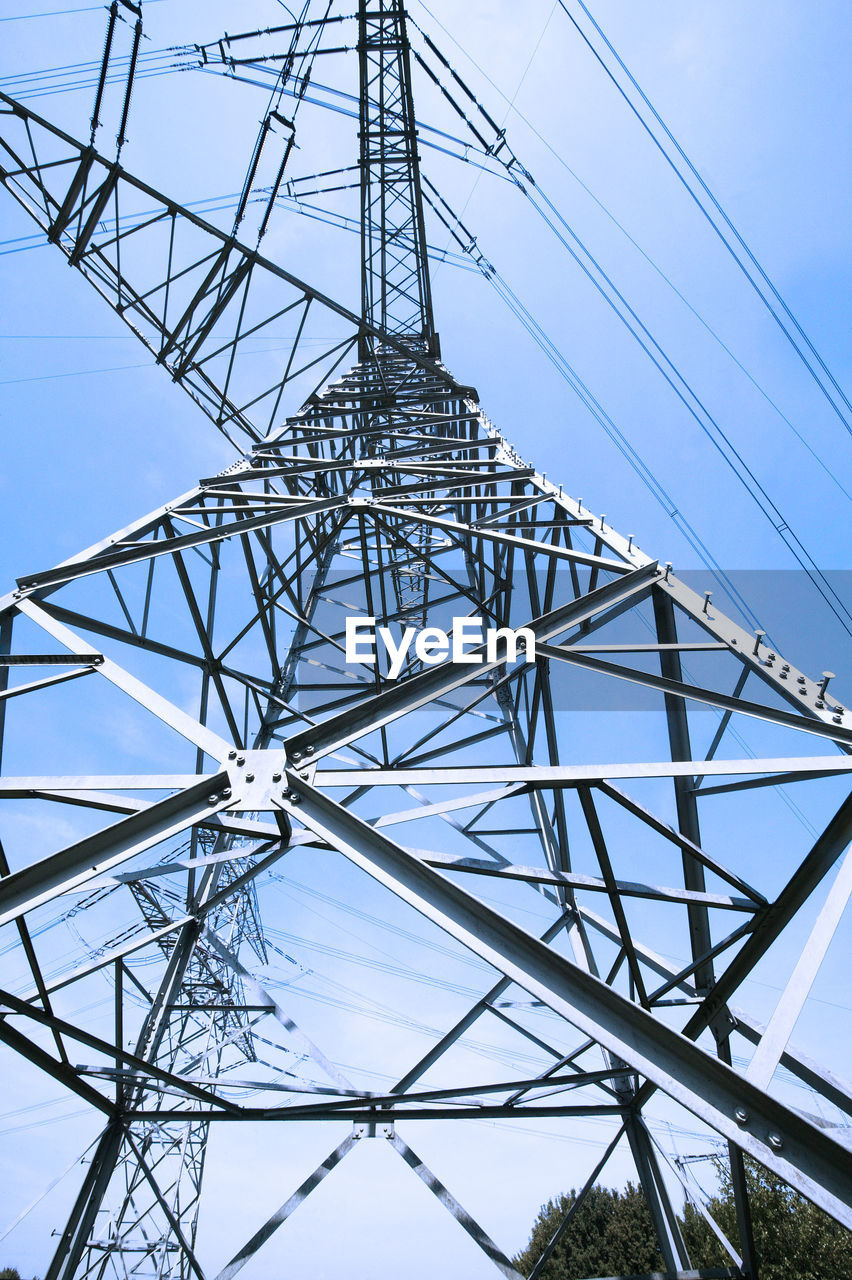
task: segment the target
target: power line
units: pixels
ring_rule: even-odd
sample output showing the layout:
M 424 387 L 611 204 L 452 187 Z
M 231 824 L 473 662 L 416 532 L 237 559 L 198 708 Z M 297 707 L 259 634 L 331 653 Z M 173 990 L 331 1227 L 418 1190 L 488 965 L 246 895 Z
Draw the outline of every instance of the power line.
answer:
M 654 144 L 720 240 L 791 345 L 848 433 L 852 436 L 852 423 L 837 403 L 777 309 L 704 203 L 618 79 L 569 10 L 564 0 L 556 0 Z M 582 0 L 576 1 L 657 123 L 728 229 L 780 308 L 847 409 L 852 413 L 852 404 L 820 354 L 763 267 L 669 128 L 631 73 Z
M 520 120 L 650 267 L 744 375 L 760 395 L 796 437 L 827 477 L 848 500 L 852 501 L 852 494 L 752 373 L 701 313 L 693 305 L 659 264 L 630 233 L 625 226 L 608 206 L 587 184 L 529 118 L 489 75 L 483 67 L 440 21 L 424 2 L 420 0 L 421 6 L 467 60 L 491 87 L 508 105 L 509 112 Z M 415 21 L 409 20 L 424 38 L 429 39 Z
M 49 11 L 33 14 L 13 15 L 0 18 L 0 22 L 22 21 L 89 12 L 104 11 L 107 5 L 103 4 L 101 5 L 78 8 L 68 9 L 60 11 Z M 159 0 L 146 0 L 147 4 L 159 2 Z
M 494 155 L 506 146 L 506 157 L 500 160 L 546 224 L 640 347 L 743 486 L 806 574 L 843 628 L 852 637 L 852 614 L 826 577 L 734 443 L 604 269 L 599 261 L 567 222 L 555 205 L 537 185 L 534 178 L 507 146 L 504 131 L 500 129 Z M 422 33 L 430 46 L 476 105 L 476 100 L 431 41 Z M 475 238 L 463 227 L 469 242 L 461 247 L 476 259 Z M 493 121 L 480 106 L 481 113 L 493 128 Z M 459 226 L 461 220 L 441 201 Z M 514 171 L 519 171 L 529 185 L 525 187 Z M 554 223 L 554 218 L 564 230 L 571 242 Z M 469 125 L 466 115 L 453 103 Z M 546 210 L 537 201 L 543 201 Z
M 424 197 L 451 232 L 459 245 L 476 262 L 482 273 L 510 308 L 539 347 L 572 388 L 633 469 L 699 555 L 705 565 L 716 577 L 753 627 L 760 625 L 746 602 L 689 522 L 681 514 L 674 501 L 574 368 L 514 291 L 478 248 L 475 240 L 426 178 L 424 186 L 430 188 L 464 236 L 458 234 L 424 188 Z M 833 611 L 837 612 L 819 582 L 796 555 L 801 566 Z M 843 605 L 826 579 L 827 592 Z M 820 570 L 815 573 L 823 578 Z

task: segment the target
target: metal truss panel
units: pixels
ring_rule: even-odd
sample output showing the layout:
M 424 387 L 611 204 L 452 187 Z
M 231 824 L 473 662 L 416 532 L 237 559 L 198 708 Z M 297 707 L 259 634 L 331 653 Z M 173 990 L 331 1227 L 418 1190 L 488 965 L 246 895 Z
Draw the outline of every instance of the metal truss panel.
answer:
M 359 4 L 363 312 L 358 315 L 0 94 L 0 181 L 226 435 L 244 446 L 233 465 L 60 564 L 26 572 L 0 602 L 0 807 L 7 850 L 0 852 L 0 921 L 10 960 L 0 999 L 0 1040 L 102 1115 L 104 1128 L 57 1246 L 47 1280 L 202 1280 L 204 1186 L 212 1128 L 243 1124 L 352 1126 L 308 1179 L 206 1274 L 228 1280 L 255 1258 L 307 1197 L 360 1142 L 385 1141 L 504 1277 L 518 1275 L 507 1255 L 396 1129 L 408 1122 L 533 1121 L 552 1127 L 590 1116 L 609 1127 L 580 1201 L 619 1144 L 632 1156 L 669 1276 L 756 1276 L 741 1155 L 753 1156 L 839 1220 L 852 1226 L 852 1159 L 845 1141 L 852 1095 L 840 1075 L 794 1048 L 794 1026 L 850 896 L 850 725 L 835 696 L 777 655 L 520 457 L 440 361 L 432 309 L 403 4 Z M 730 1162 L 740 1222 L 729 1268 L 691 1272 L 656 1126 L 686 1112 Z M 304 868 L 332 913 L 319 945 L 340 965 L 360 964 L 359 1001 L 306 988 L 313 940 L 294 935 L 278 894 L 289 867 Z M 817 907 L 820 918 L 771 1013 L 749 1008 L 749 983 L 761 961 L 785 957 L 801 913 Z M 286 314 L 297 332 L 271 385 L 234 375 L 240 343 Z M 340 924 L 351 912 L 394 939 L 388 960 L 348 953 Z M 793 782 L 823 815 L 813 840 L 769 802 Z M 63 815 L 76 834 L 37 846 L 22 837 L 21 815 Z M 438 1026 L 420 1021 L 416 1000 L 399 1009 L 402 982 L 447 990 Z M 363 1026 L 379 1009 L 392 1047 L 380 1068 Z M 374 649 L 347 655 L 347 621 L 374 625 Z M 484 632 L 457 652 L 445 635 L 457 618 Z M 812 1107 L 790 1094 L 784 1071 L 817 1095 Z M 54 940 L 70 929 L 76 942 L 69 960 Z M 312 346 L 315 316 L 334 337 Z M 762 749 L 751 754 L 739 736 L 755 731 Z M 774 856 L 754 859 L 756 835 Z

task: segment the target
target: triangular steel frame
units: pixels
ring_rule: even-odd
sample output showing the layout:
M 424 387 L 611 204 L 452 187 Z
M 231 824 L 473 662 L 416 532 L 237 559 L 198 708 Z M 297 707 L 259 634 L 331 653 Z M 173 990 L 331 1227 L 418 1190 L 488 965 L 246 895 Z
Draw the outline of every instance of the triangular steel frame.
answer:
M 0 801 L 81 807 L 95 831 L 29 862 L 12 841 L 0 867 L 0 924 L 17 931 L 27 991 L 0 990 L 0 1039 L 105 1115 L 105 1125 L 46 1280 L 126 1274 L 204 1278 L 195 1250 L 208 1133 L 214 1124 L 344 1122 L 352 1132 L 216 1276 L 229 1280 L 362 1136 L 386 1138 L 507 1277 L 515 1267 L 396 1132 L 406 1120 L 610 1117 L 616 1133 L 580 1195 L 592 1185 L 621 1136 L 628 1141 L 670 1275 L 690 1268 L 665 1174 L 644 1114 L 662 1093 L 727 1143 L 741 1227 L 727 1274 L 756 1277 L 742 1159 L 751 1155 L 848 1227 L 852 1225 L 852 1157 L 846 1145 L 771 1088 L 779 1064 L 848 1117 L 852 1089 L 790 1046 L 790 1035 L 852 889 L 852 798 L 841 803 L 809 848 L 787 851 L 780 890 L 754 886 L 746 849 L 704 841 L 698 808 L 709 797 L 732 804 L 778 784 L 836 782 L 851 771 L 852 728 L 825 683 L 811 680 L 521 458 L 439 360 L 427 287 L 413 322 L 376 322 L 372 284 L 359 317 L 0 94 L 0 180 L 243 453 L 231 467 L 60 565 L 24 576 L 0 604 L 0 742 L 14 761 L 26 707 L 53 704 L 68 747 L 61 769 L 0 776 Z M 267 960 L 261 897 L 281 858 L 294 849 L 327 861 L 339 856 L 492 969 L 493 981 L 389 1089 L 360 1089 L 300 1027 L 256 972 Z M 557 672 L 571 670 L 596 688 L 639 687 L 661 713 L 666 745 L 657 758 L 598 761 L 564 726 Z M 440 625 L 449 612 L 534 636 L 535 656 L 503 637 L 460 656 L 411 655 L 396 680 L 381 660 L 354 666 L 344 660 L 344 614 L 372 618 L 394 634 Z M 744 983 L 839 864 L 820 917 L 766 1028 L 734 1005 Z M 129 706 L 152 728 L 149 772 L 73 772 L 76 738 L 97 732 L 100 705 Z M 113 919 L 114 941 L 56 978 L 45 974 L 37 927 L 70 902 Z M 453 1057 L 475 1022 L 486 1017 L 532 1046 L 545 1065 L 510 1079 L 469 1079 Z M 275 385 L 249 389 L 236 374 L 240 343 L 289 313 L 297 332 Z M 257 1025 L 274 1021 L 273 1055 L 311 1065 L 324 1079 L 254 1077 L 258 1106 L 238 1099 L 244 1067 L 257 1068 Z M 62 1015 L 68 994 L 108 975 L 116 996 L 111 1030 Z M 635 904 L 663 913 L 689 957 L 679 968 L 649 946 L 636 924 Z M 757 723 L 773 754 L 717 756 L 742 721 Z M 406 144 L 408 211 L 400 225 L 422 230 L 413 117 Z M 543 937 L 517 924 L 514 902 L 530 895 L 550 913 Z M 673 870 L 664 884 L 633 878 L 633 844 Z M 339 329 L 320 356 L 308 343 L 314 313 Z M 545 1040 L 511 992 L 556 1015 Z M 702 749 L 693 708 L 712 707 L 719 729 Z M 465 886 L 494 884 L 513 906 L 495 910 Z M 398 101 L 408 100 L 407 62 L 394 61 Z M 671 787 L 671 803 L 648 804 L 648 782 Z M 407 237 L 428 287 L 424 238 Z M 284 389 L 305 403 L 280 425 Z M 388 39 L 399 40 L 405 13 L 394 1 Z M 196 712 L 179 695 L 186 674 L 196 682 Z M 755 1048 L 746 1068 L 735 1067 L 735 1045 Z M 144 1018 L 131 1013 L 130 989 L 145 1002 Z

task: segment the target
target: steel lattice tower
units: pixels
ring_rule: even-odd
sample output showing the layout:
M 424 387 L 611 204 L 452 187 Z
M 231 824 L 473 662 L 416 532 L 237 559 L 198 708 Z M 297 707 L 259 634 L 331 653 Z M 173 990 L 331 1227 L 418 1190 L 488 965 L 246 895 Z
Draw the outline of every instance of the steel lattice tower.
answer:
M 852 1225 L 852 1157 L 830 1128 L 791 1106 L 772 1080 L 780 1063 L 840 1112 L 850 1113 L 850 1088 L 789 1045 L 790 1034 L 851 888 L 846 862 L 767 1027 L 737 1006 L 741 986 L 840 861 L 852 834 L 848 798 L 809 847 L 784 850 L 781 887 L 753 886 L 745 848 L 719 838 L 718 808 L 731 805 L 735 832 L 743 806 L 782 781 L 812 786 L 849 772 L 852 734 L 835 699 L 524 461 L 481 412 L 476 394 L 443 366 L 433 316 L 405 16 L 401 0 L 359 4 L 362 309 L 359 316 L 237 238 L 211 225 L 2 94 L 0 180 L 240 451 L 232 466 L 58 566 L 25 576 L 0 603 L 0 734 L 5 733 L 3 804 L 82 806 L 91 830 L 78 841 L 34 861 L 18 846 L 2 856 L 0 923 L 18 934 L 25 993 L 2 990 L 1 1040 L 103 1114 L 103 1129 L 46 1278 L 234 1276 L 339 1161 L 367 1138 L 388 1143 L 440 1199 L 506 1277 L 514 1265 L 417 1156 L 396 1128 L 409 1120 L 611 1117 L 614 1137 L 586 1181 L 590 1188 L 619 1140 L 629 1146 L 669 1274 L 689 1269 L 669 1182 L 645 1117 L 662 1094 L 727 1142 L 740 1225 L 729 1274 L 756 1277 L 742 1154 L 753 1156 L 846 1225 Z M 266 961 L 264 891 L 279 860 L 294 848 L 329 865 L 341 857 L 492 969 L 481 996 L 443 1029 L 391 1087 L 356 1087 L 337 1063 L 334 1044 L 315 1044 L 253 971 Z M 245 1247 L 204 1273 L 195 1250 L 208 1141 L 213 1126 L 261 1120 L 271 1124 L 344 1122 L 348 1135 L 265 1224 L 241 1207 Z M 641 686 L 656 702 L 666 725 L 658 756 L 599 762 L 570 713 L 590 681 Z M 396 679 L 383 656 L 354 666 L 344 660 L 344 619 L 355 614 L 399 636 L 462 617 L 534 635 L 534 660 L 507 635 L 464 655 L 413 649 Z M 541 1056 L 541 1068 L 476 1079 L 459 1051 L 479 1021 L 494 1020 Z M 109 715 L 126 706 L 146 725 L 150 769 L 132 774 L 85 768 Z M 70 901 L 112 939 L 52 981 L 41 927 Z M 243 342 L 287 316 L 296 337 L 271 386 L 252 384 L 236 358 Z M 67 1013 L 69 995 L 111 980 L 115 1012 L 109 1023 Z M 61 743 L 25 744 L 30 705 L 49 700 Z M 760 723 L 762 755 L 731 757 L 729 731 L 743 716 Z M 521 927 L 513 905 L 532 898 L 551 915 L 542 937 Z M 690 715 L 697 705 L 721 715 L 709 744 Z M 681 944 L 689 957 L 678 967 L 659 953 Z M 530 1009 L 555 1014 L 542 1033 Z M 557 692 L 564 669 L 574 673 L 568 696 Z M 700 806 L 715 805 L 707 839 Z M 503 908 L 483 901 L 496 884 Z M 748 1066 L 731 1065 L 746 1045 Z

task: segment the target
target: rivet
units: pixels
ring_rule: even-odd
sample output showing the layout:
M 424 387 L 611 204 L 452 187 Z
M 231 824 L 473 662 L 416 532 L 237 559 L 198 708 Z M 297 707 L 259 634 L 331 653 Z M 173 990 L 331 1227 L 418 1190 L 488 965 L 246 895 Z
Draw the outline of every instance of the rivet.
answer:
M 738 1125 L 743 1126 L 747 1124 L 749 1120 L 749 1114 L 747 1110 L 741 1107 L 736 1109 L 735 1114 L 735 1118 Z
M 768 1135 L 768 1142 L 771 1147 L 776 1150 L 780 1150 L 783 1146 L 783 1139 L 781 1135 L 773 1132 Z
M 834 677 L 834 673 L 830 671 L 824 671 L 822 674 L 822 678 L 819 687 L 819 693 L 820 697 L 824 697 L 826 692 L 829 681 Z

